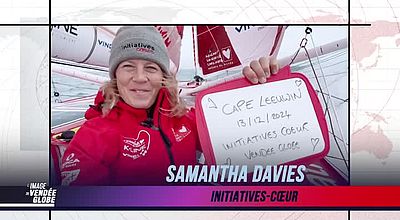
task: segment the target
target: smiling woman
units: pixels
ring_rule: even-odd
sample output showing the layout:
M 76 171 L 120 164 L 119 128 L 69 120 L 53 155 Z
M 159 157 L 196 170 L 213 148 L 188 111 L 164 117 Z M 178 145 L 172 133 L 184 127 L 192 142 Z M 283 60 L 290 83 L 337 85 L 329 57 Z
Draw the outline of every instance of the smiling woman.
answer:
M 113 41 L 109 61 L 109 80 L 102 86 L 95 99 L 95 103 L 85 114 L 87 121 L 83 124 L 74 137 L 63 155 L 61 169 L 62 185 L 161 185 L 168 184 L 165 179 L 169 165 L 188 166 L 197 164 L 196 151 L 200 149 L 196 124 L 194 109 L 188 109 L 178 95 L 177 81 L 175 75 L 170 72 L 170 61 L 165 44 L 158 30 L 151 26 L 134 27 L 120 27 Z M 247 78 L 262 75 L 270 75 L 265 71 L 269 62 L 257 65 L 262 72 L 255 72 L 249 67 L 243 73 Z
M 95 105 L 87 111 L 85 116 L 88 120 L 78 131 L 64 155 L 61 175 L 63 185 L 158 185 L 163 184 L 169 164 L 188 165 L 196 164 L 196 147 L 198 143 L 193 111 L 189 111 L 178 97 L 176 78 L 169 71 L 169 60 L 166 48 L 160 35 L 154 27 L 123 27 L 118 32 L 112 44 L 110 60 L 110 80 L 103 85 L 96 98 Z

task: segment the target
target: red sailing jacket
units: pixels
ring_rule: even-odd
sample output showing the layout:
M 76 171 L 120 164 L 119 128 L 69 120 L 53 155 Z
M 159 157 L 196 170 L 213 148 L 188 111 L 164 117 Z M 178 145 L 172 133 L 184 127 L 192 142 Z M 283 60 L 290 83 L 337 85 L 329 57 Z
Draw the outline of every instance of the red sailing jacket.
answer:
M 159 112 L 160 106 L 164 109 L 169 109 L 168 92 L 163 88 L 159 93 L 153 116 L 153 122 L 149 121 L 147 110 L 143 109 L 136 109 L 120 100 L 107 116 L 101 117 L 100 105 L 103 101 L 102 94 L 98 94 L 95 101 L 96 106 L 92 107 L 86 112 L 85 117 L 90 120 L 86 121 L 78 131 L 66 151 L 62 159 L 61 173 L 63 185 L 166 185 L 167 167 L 172 164 L 178 165 L 196 165 L 196 148 L 200 147 L 195 122 L 195 115 L 193 110 L 181 118 L 171 117 Z

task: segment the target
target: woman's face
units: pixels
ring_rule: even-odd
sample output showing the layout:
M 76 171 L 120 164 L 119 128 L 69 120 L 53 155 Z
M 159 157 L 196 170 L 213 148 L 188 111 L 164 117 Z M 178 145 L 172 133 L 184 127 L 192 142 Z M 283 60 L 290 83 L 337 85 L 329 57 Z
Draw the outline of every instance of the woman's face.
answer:
M 144 60 L 138 59 L 131 59 L 120 63 L 116 70 L 116 75 L 117 85 L 121 98 L 128 104 L 133 107 L 146 109 L 150 107 L 155 101 L 161 86 L 163 75 L 161 68 L 155 63 L 151 61 Z

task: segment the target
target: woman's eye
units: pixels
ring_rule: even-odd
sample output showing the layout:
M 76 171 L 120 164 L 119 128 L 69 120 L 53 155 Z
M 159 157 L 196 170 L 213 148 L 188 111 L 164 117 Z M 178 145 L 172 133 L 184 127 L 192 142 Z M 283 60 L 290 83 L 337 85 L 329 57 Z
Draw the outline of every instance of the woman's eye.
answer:
M 146 70 L 153 73 L 159 70 L 155 67 L 153 66 L 148 66 L 147 65 Z
M 123 65 L 122 68 L 126 70 L 132 70 L 136 67 L 128 64 L 125 65 Z

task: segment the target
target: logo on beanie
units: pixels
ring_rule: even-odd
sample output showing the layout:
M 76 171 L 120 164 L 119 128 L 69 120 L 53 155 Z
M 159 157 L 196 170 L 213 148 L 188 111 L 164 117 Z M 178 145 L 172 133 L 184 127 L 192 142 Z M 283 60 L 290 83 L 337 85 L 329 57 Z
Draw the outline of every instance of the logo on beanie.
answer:
M 152 46 L 148 44 L 142 43 L 128 43 L 126 44 L 121 46 L 121 49 L 124 50 L 134 48 L 137 50 L 135 51 L 149 53 L 154 53 L 155 48 Z

